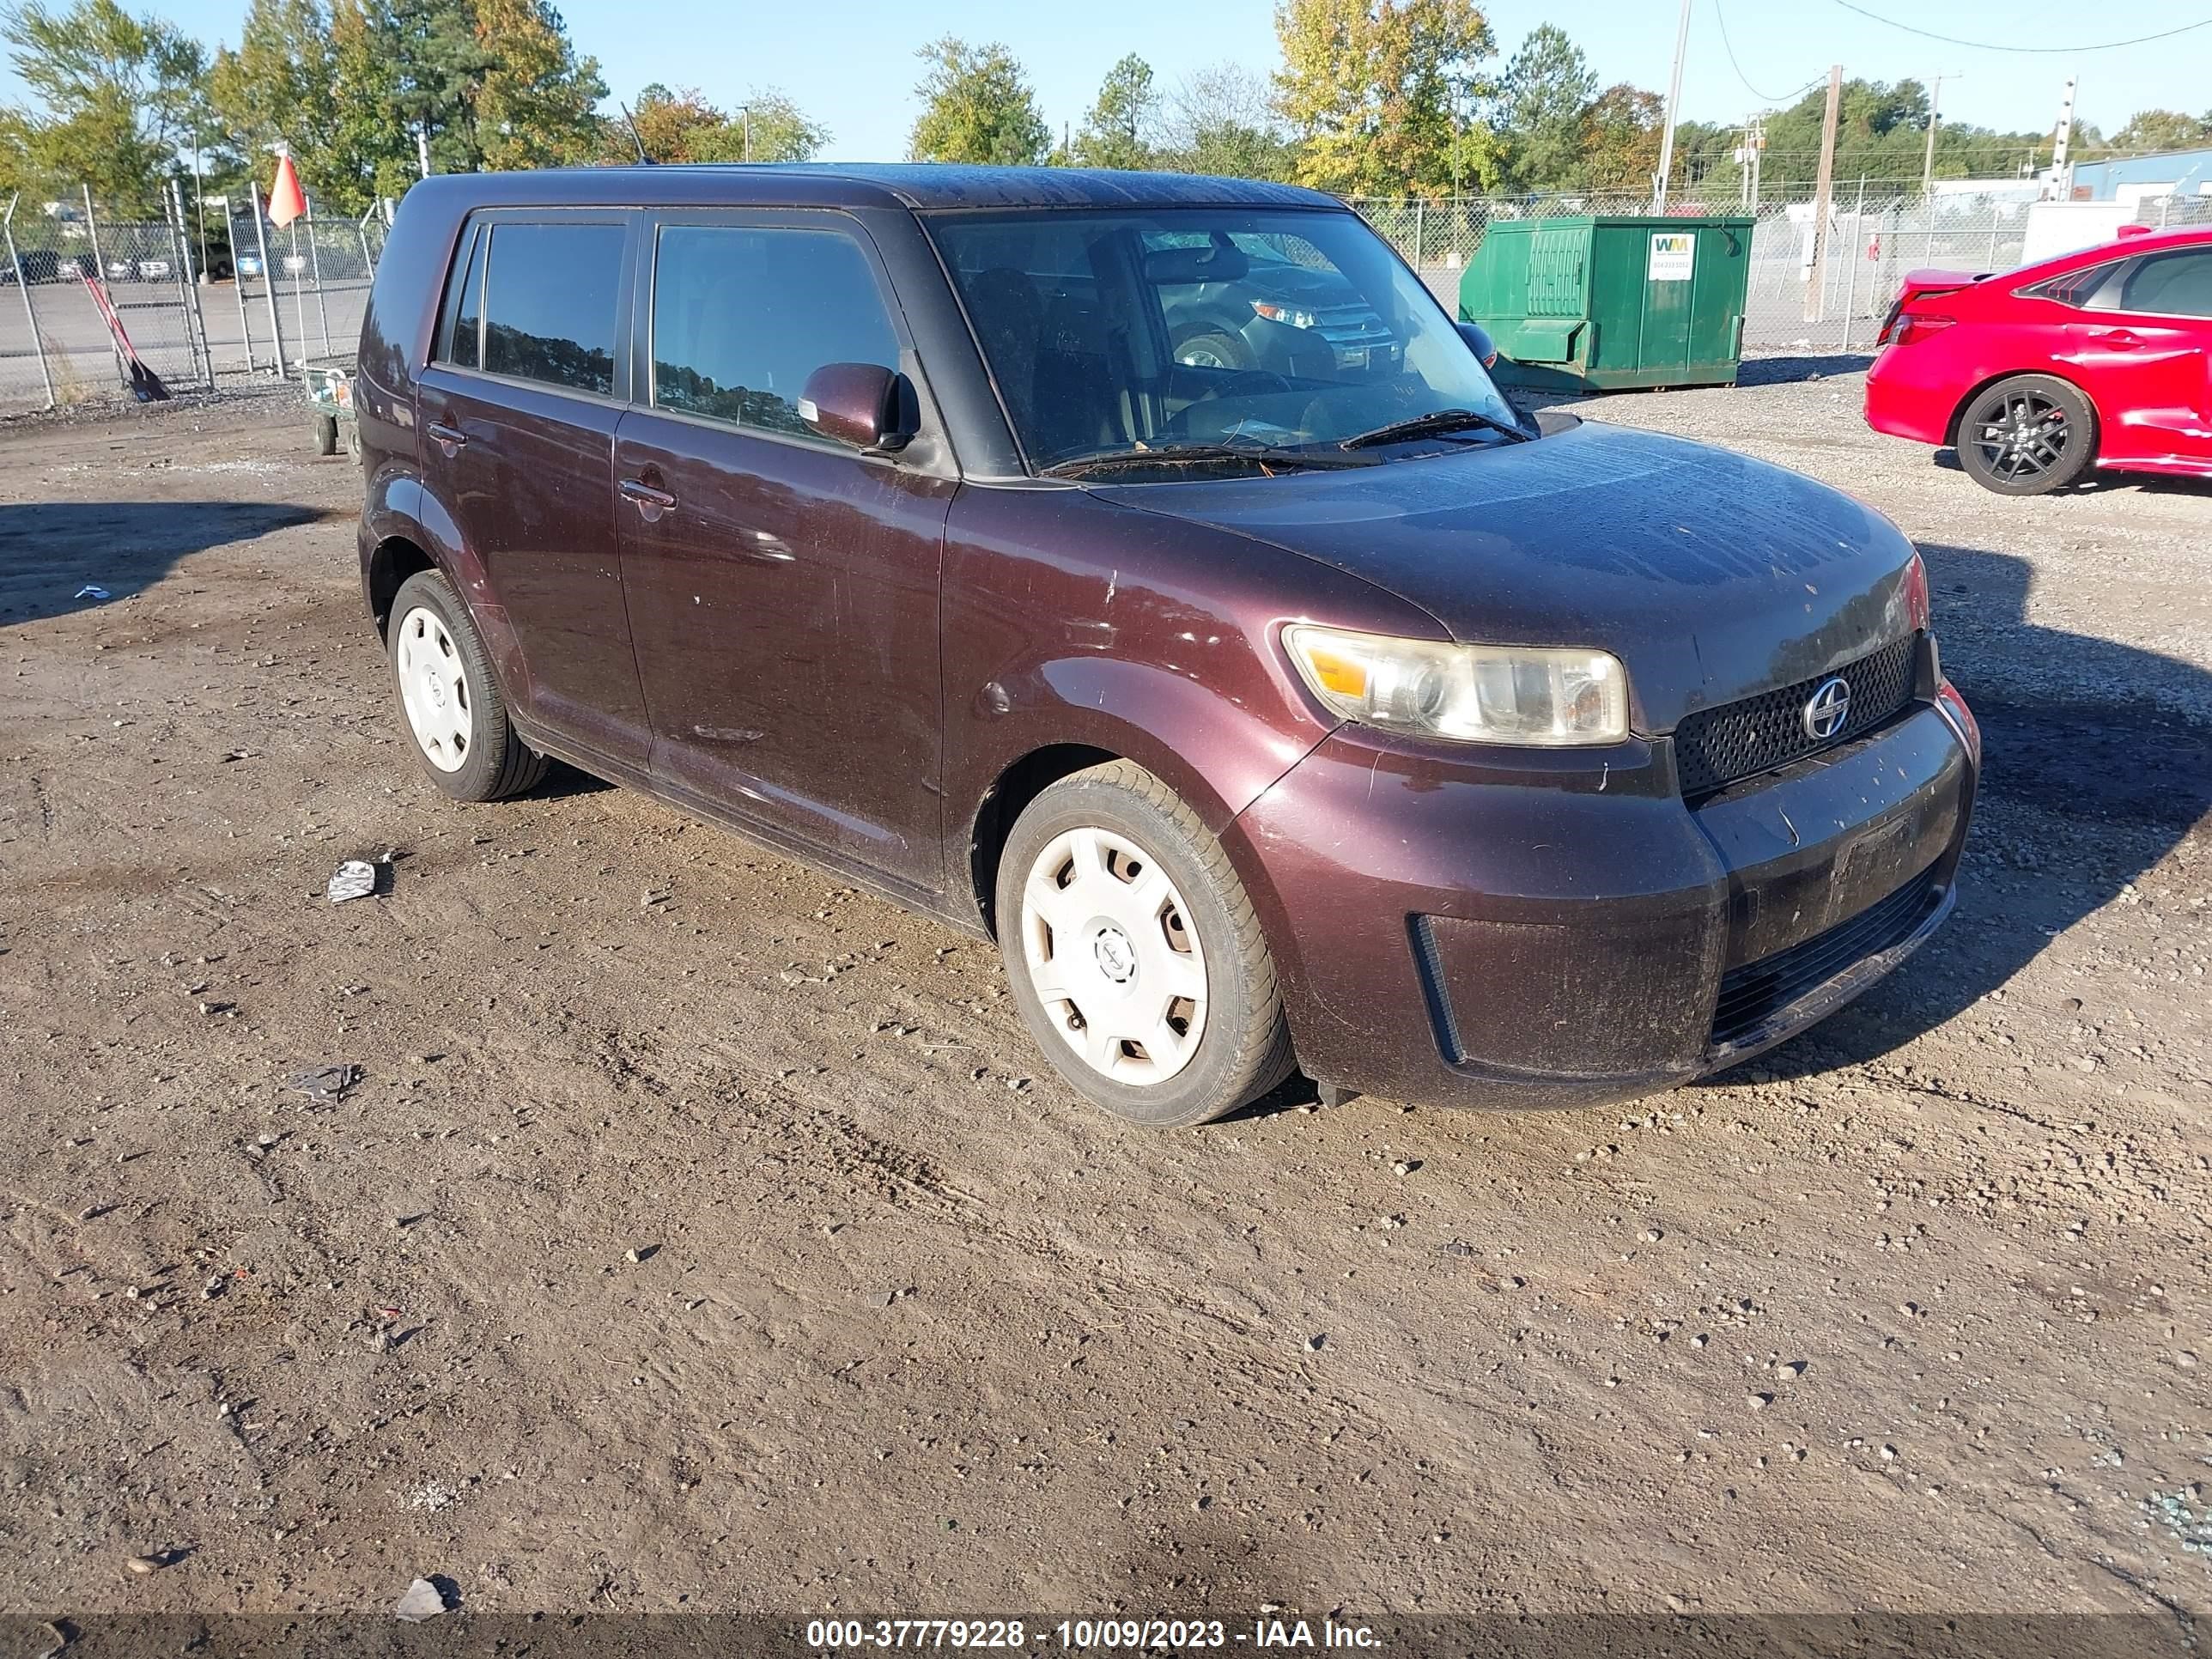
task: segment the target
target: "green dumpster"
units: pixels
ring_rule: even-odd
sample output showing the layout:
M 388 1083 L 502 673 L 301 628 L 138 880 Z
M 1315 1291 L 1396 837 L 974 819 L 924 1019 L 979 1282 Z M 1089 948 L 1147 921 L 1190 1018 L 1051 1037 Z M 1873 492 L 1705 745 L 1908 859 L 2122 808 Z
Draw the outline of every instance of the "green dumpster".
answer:
M 1540 389 L 1581 391 L 1733 383 L 1740 364 L 1753 222 L 1750 217 L 1576 216 L 1492 222 L 1461 281 L 1459 317 L 1486 327 L 1501 353 L 1496 374 L 1506 384 Z

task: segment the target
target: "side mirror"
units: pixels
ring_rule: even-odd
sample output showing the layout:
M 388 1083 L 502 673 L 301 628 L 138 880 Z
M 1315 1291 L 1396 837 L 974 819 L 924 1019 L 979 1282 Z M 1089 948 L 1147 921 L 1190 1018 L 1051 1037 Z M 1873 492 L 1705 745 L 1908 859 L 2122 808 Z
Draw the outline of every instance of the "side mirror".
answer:
M 1473 322 L 1462 321 L 1456 325 L 1458 331 L 1486 369 L 1493 368 L 1498 359 L 1498 349 L 1485 329 Z
M 823 365 L 809 375 L 796 409 L 802 422 L 817 434 L 865 450 L 890 450 L 902 447 L 909 434 L 901 419 L 901 382 L 897 373 L 882 365 L 860 362 L 840 362 Z

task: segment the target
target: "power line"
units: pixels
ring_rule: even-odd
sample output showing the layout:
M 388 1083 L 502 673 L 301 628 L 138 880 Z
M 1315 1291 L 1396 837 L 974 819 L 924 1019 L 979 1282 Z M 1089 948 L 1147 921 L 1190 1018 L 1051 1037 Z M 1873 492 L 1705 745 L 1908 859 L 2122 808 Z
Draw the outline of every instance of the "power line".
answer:
M 2067 55 L 2113 50 L 2172 38 L 2212 26 L 2212 16 L 2159 33 L 2114 41 L 2069 46 L 2019 46 L 1966 40 L 1932 32 L 1884 16 L 1848 0 L 1834 0 L 1844 9 L 1891 27 L 1945 44 L 1978 50 L 2014 53 Z
M 1817 76 L 1790 93 L 1784 94 L 1771 94 L 1752 83 L 1744 74 L 1734 52 L 1726 26 L 1722 0 L 1713 0 L 1714 10 L 1728 58 L 1739 81 L 1753 96 L 1771 104 L 1784 105 L 1794 100 L 1805 91 L 1818 84 L 1822 77 Z

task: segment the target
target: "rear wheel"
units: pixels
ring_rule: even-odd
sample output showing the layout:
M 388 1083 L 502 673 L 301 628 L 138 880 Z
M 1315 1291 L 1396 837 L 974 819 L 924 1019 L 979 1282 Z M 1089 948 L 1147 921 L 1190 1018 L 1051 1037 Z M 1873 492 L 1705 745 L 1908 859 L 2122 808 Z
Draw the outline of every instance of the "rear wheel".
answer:
M 1052 1065 L 1088 1098 L 1127 1121 L 1147 1127 L 1187 1127 L 1218 1118 L 1273 1089 L 1290 1073 L 1293 1058 L 1273 962 L 1251 903 L 1225 854 L 1187 805 L 1143 768 L 1119 760 L 1075 775 L 1046 789 L 1019 817 L 1002 853 L 996 899 L 1000 947 L 1020 1013 Z
M 532 787 L 544 775 L 549 763 L 523 744 L 513 727 L 483 644 L 462 603 L 441 573 L 424 570 L 408 579 L 394 598 L 388 647 L 408 732 L 423 769 L 443 792 L 459 800 L 481 802 L 503 799 Z
M 336 453 L 338 442 L 338 424 L 335 417 L 326 414 L 317 414 L 313 418 L 313 441 L 315 454 L 327 458 Z
M 2093 460 L 2097 438 L 2095 414 L 2085 397 L 2074 386 L 2053 376 L 2017 375 L 1995 384 L 1977 397 L 1961 416 L 1957 434 L 1957 450 L 1963 469 L 1979 483 L 1997 493 L 2017 495 L 2041 495 L 2075 481 Z

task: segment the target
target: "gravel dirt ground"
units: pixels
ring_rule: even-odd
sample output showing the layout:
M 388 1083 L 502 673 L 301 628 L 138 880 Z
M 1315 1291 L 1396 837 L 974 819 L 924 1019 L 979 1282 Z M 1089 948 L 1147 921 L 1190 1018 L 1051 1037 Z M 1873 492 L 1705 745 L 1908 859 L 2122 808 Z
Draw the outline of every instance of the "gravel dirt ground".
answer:
M 388 1610 L 416 1576 L 445 1575 L 467 1609 L 1146 1613 L 1839 1611 L 2212 1613 L 2208 894 L 2212 892 L 2212 487 L 2118 481 L 2057 499 L 2008 501 L 1859 422 L 1857 375 L 1764 363 L 1744 388 L 1612 398 L 1583 412 L 1723 442 L 1813 473 L 1880 506 L 1926 550 L 1946 661 L 1984 720 L 1990 762 L 1957 918 L 1933 946 L 1850 1010 L 1750 1070 L 1615 1112 L 1495 1117 L 1368 1099 L 1321 1111 L 1291 1091 L 1233 1122 L 1174 1135 L 1127 1131 L 1075 1101 L 1024 1040 L 992 951 L 641 798 L 562 771 L 520 803 L 453 806 L 417 773 L 356 588 L 354 468 L 314 459 L 288 397 L 0 429 L 0 1608 L 15 1612 Z M 324 884 L 349 857 L 380 863 L 377 896 L 334 907 Z M 350 1088 L 292 1086 L 314 1067 L 359 1068 Z

